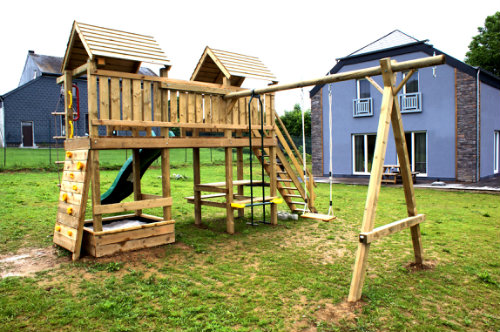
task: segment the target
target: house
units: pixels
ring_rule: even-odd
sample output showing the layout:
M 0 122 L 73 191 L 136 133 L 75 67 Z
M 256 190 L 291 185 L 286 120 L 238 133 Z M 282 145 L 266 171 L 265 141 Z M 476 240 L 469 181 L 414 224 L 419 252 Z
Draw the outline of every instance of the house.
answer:
M 28 54 L 18 87 L 0 97 L 0 146 L 32 147 L 45 146 L 56 142 L 53 136 L 63 136 L 65 131 L 65 122 L 63 116 L 55 116 L 51 113 L 64 111 L 64 103 L 61 93 L 61 86 L 56 83 L 56 79 L 61 75 L 62 57 L 37 54 L 31 49 Z M 88 135 L 87 86 L 85 76 L 74 80 L 73 93 L 75 109 L 77 102 L 77 94 L 79 96 L 80 120 L 74 123 L 75 135 L 83 136 Z M 147 68 L 140 68 L 139 73 L 144 75 L 155 76 L 154 72 Z
M 418 176 L 436 179 L 475 182 L 481 179 L 499 174 L 500 116 L 500 78 L 479 68 L 472 67 L 446 54 L 445 65 L 417 70 L 409 79 L 398 96 L 401 110 L 407 145 L 413 172 L 418 172 Z M 312 151 L 313 173 L 317 175 L 328 175 L 331 157 L 333 175 L 341 177 L 362 176 L 369 175 L 374 151 L 375 140 L 382 96 L 367 79 L 341 82 L 330 85 L 317 85 L 310 91 L 312 116 Z M 444 53 L 435 48 L 426 40 L 418 40 L 400 31 L 396 30 L 337 61 L 328 74 L 334 74 L 378 65 L 379 59 L 388 57 L 400 62 Z M 394 141 L 391 130 L 385 160 L 386 165 L 398 165 Z M 330 133 L 329 118 L 330 108 L 332 116 L 332 147 L 330 156 Z M 408 73 L 397 73 L 397 82 L 401 81 Z M 382 77 L 372 77 L 382 87 Z M 333 102 L 330 106 L 330 91 Z

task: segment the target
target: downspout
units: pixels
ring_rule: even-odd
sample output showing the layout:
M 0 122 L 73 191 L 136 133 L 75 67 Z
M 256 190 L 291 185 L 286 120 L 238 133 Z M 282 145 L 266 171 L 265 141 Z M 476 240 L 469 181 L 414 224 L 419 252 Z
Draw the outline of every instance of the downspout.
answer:
M 480 179 L 480 67 L 477 68 L 476 87 L 476 181 L 477 183 Z

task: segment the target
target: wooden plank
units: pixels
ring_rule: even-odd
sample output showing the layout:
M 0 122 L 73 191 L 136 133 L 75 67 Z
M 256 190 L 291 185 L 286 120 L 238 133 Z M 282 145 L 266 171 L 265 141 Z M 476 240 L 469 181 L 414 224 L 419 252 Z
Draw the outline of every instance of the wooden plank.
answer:
M 153 120 L 156 121 L 162 121 L 164 115 L 162 109 L 162 92 L 159 88 L 159 84 L 155 82 L 154 81 L 152 90 L 153 94 Z
M 61 185 L 60 189 L 62 194 L 64 192 L 72 194 L 77 194 L 81 195 L 84 187 L 83 183 L 73 182 L 67 181 L 63 181 L 62 183 L 61 181 Z
M 85 179 L 85 172 L 77 171 L 65 171 L 63 172 L 62 181 L 67 181 L 83 183 Z
M 327 222 L 335 219 L 336 217 L 331 215 L 327 215 L 315 213 L 305 213 L 301 215 L 301 218 L 305 218 L 323 221 Z
M 161 163 L 162 185 L 162 193 L 164 198 L 171 197 L 170 176 L 170 149 L 161 149 Z M 171 206 L 163 206 L 163 218 L 169 221 L 172 217 L 171 210 Z
M 122 79 L 122 119 L 125 120 L 131 120 L 133 119 L 132 108 L 132 96 L 131 83 L 130 79 L 124 79 L 126 78 Z
M 268 173 L 270 178 L 269 183 L 270 181 L 270 196 L 275 197 L 277 196 L 277 184 L 276 161 L 276 148 L 271 146 L 268 150 L 269 156 L 269 161 L 270 163 L 269 168 L 270 168 Z M 270 219 L 271 225 L 277 225 L 277 204 L 271 204 Z M 273 135 L 275 133 L 270 133 Z
M 128 229 L 124 229 L 120 232 L 114 233 L 108 233 L 104 232 L 98 235 L 94 235 L 96 245 L 100 246 L 114 243 L 118 243 L 129 240 L 141 239 L 165 234 L 170 234 L 174 233 L 175 229 L 175 224 L 170 224 L 162 225 L 160 226 L 143 228 L 130 230 Z
M 110 118 L 110 111 L 109 88 L 109 79 L 106 77 L 99 77 L 99 112 L 100 116 L 99 118 L 103 120 L 109 120 Z M 107 134 L 108 135 L 112 135 L 108 127 Z
M 146 121 L 152 121 L 152 111 L 151 90 L 151 82 L 144 81 L 143 84 L 143 120 Z
M 120 108 L 120 82 L 118 78 L 111 78 L 110 83 L 110 119 L 115 120 L 119 120 L 121 119 Z
M 359 236 L 360 242 L 365 243 L 370 243 L 375 241 L 381 238 L 386 236 L 414 226 L 419 224 L 425 221 L 425 214 L 417 214 L 419 215 L 409 217 L 393 222 L 389 224 L 378 227 L 368 232 L 361 232 Z
M 61 187 L 61 191 L 59 197 L 59 201 L 64 201 L 67 203 L 72 204 L 78 205 L 81 204 L 83 197 L 83 191 L 85 190 L 84 183 L 77 183 L 73 182 L 72 185 L 77 185 L 82 187 L 82 194 L 78 193 L 76 192 L 78 191 L 67 191 Z M 66 199 L 64 200 L 64 194 L 66 194 Z M 61 183 L 64 184 L 65 182 Z M 67 185 L 66 183 L 65 186 Z
M 200 202 L 200 206 L 207 206 L 211 207 L 222 208 L 227 209 L 227 204 L 224 202 L 217 202 L 213 201 L 205 200 L 202 199 Z M 193 199 L 189 198 L 187 198 L 187 203 L 192 204 L 194 204 L 194 197 Z
M 244 177 L 244 165 L 243 152 L 243 148 L 238 148 L 236 149 L 237 155 L 237 181 L 242 181 Z M 244 193 L 244 187 L 242 186 L 238 186 L 237 189 L 237 194 L 239 195 L 243 195 Z M 244 217 L 244 210 L 242 209 L 238 209 L 238 218 L 240 218 Z
M 200 160 L 200 152 L 199 148 L 193 148 L 193 183 L 195 187 L 201 183 Z M 195 207 L 194 211 L 195 221 L 195 225 L 201 225 L 202 222 L 201 217 L 202 210 L 201 209 L 201 192 L 195 189 L 194 194 L 194 203 Z
M 126 241 L 119 243 L 115 243 L 96 247 L 96 257 L 100 257 L 114 254 L 120 252 L 125 252 L 133 250 L 137 250 L 161 245 L 175 242 L 175 237 L 174 233 L 173 233 L 156 236 Z
M 89 135 L 92 137 L 98 136 L 98 127 L 91 124 L 92 120 L 98 119 L 97 92 L 97 78 L 95 75 L 91 75 L 92 68 L 95 68 L 95 64 L 89 61 L 88 63 L 87 84 L 88 104 L 89 124 L 90 122 L 89 129 Z
M 170 123 L 175 123 L 179 122 L 179 110 L 178 101 L 179 97 L 178 96 L 178 92 L 174 90 L 170 90 L 169 97 L 170 107 L 169 112 L 169 116 L 168 121 L 172 122 Z
M 142 211 L 142 209 L 161 207 L 172 205 L 172 197 L 167 197 L 165 198 L 154 199 L 148 200 L 141 200 L 129 202 L 123 202 L 111 204 L 101 205 L 96 206 L 95 213 L 99 214 L 118 213 L 129 211 Z
M 223 123 L 183 123 L 167 122 L 145 121 L 115 120 L 93 120 L 91 124 L 97 125 L 119 127 L 124 127 L 132 128 L 137 127 L 141 128 L 156 127 L 174 127 L 196 129 L 223 129 L 240 130 L 244 130 L 248 131 L 249 127 L 248 125 L 227 124 Z M 261 129 L 260 125 L 253 123 L 251 127 L 253 130 L 257 130 Z M 265 125 L 263 130 L 271 130 L 277 128 L 273 126 Z
M 91 148 L 100 150 L 109 149 L 126 149 L 143 148 L 144 146 L 148 146 L 148 148 L 189 148 L 196 147 L 200 148 L 219 147 L 248 147 L 248 138 L 209 138 L 205 137 L 173 138 L 166 138 L 158 137 L 154 138 L 150 137 L 103 137 L 101 138 L 94 138 L 89 143 Z M 276 144 L 275 140 L 270 138 L 264 138 L 264 145 L 265 147 L 277 145 Z
M 110 216 L 102 219 L 106 223 L 113 221 L 128 219 L 134 219 L 140 217 L 151 220 L 151 222 L 125 228 L 120 228 L 103 231 L 97 232 L 94 231 L 88 227 L 85 228 L 85 230 L 91 233 L 95 236 L 115 234 L 124 232 L 125 230 L 128 231 L 153 227 L 158 227 L 164 225 L 175 224 L 175 220 L 164 220 L 160 217 L 147 214 L 142 214 L 138 216 L 134 214 L 127 214 L 123 215 Z M 92 222 L 92 220 L 85 221 L 87 224 Z
M 195 111 L 196 113 L 195 106 L 195 94 L 191 93 L 188 93 L 187 98 L 188 96 L 188 102 L 187 107 L 188 105 L 186 122 L 191 123 L 195 123 Z
M 77 235 L 77 229 L 66 225 L 61 223 L 56 223 L 54 230 L 53 238 L 53 242 L 62 247 L 70 251 L 70 252 L 74 252 L 76 243 Z
M 224 197 L 227 195 L 223 193 L 218 193 L 220 194 L 211 194 L 201 195 L 200 198 L 203 199 L 208 199 Z M 195 196 L 187 196 L 189 197 L 184 197 L 185 199 L 190 200 L 194 200 L 195 198 Z
M 91 168 L 90 172 L 91 178 L 92 193 L 93 223 L 94 230 L 98 231 L 102 231 L 102 218 L 101 214 L 97 212 L 96 208 L 101 204 L 100 176 L 99 159 L 99 150 L 92 150 L 90 154 L 90 160 Z
M 144 120 L 142 116 L 142 103 L 143 105 L 142 97 L 143 99 L 142 92 L 141 81 L 139 80 L 133 80 L 132 83 L 132 98 L 133 120 L 136 121 L 140 121 Z
M 81 215 L 80 207 L 82 206 L 81 202 L 75 203 L 77 204 L 68 203 L 63 201 L 59 201 L 58 208 L 58 213 L 66 214 L 74 217 L 78 219 Z
M 63 224 L 76 229 L 78 228 L 79 220 L 80 219 L 74 216 L 70 215 L 69 215 L 66 213 L 62 213 L 58 212 L 57 215 L 57 219 L 56 219 L 58 223 Z
M 226 188 L 227 192 L 226 199 L 226 231 L 230 234 L 234 234 L 234 214 L 231 205 L 233 197 L 233 171 L 232 152 L 232 148 L 225 148 L 225 168 Z M 231 132 L 232 131 L 228 130 L 224 133 L 226 138 L 231 138 Z
M 179 92 L 179 99 L 178 101 L 179 105 L 178 109 L 179 113 L 179 122 L 182 123 L 186 123 L 188 118 L 188 97 L 187 93 L 181 92 Z
M 195 97 L 195 121 L 193 122 L 199 123 L 203 123 L 204 121 L 203 102 L 204 102 L 203 97 L 204 96 L 200 94 L 196 94 Z
M 221 123 L 220 118 L 220 113 L 222 100 L 220 96 L 212 96 L 212 100 L 211 98 L 212 104 L 212 123 L 215 124 Z

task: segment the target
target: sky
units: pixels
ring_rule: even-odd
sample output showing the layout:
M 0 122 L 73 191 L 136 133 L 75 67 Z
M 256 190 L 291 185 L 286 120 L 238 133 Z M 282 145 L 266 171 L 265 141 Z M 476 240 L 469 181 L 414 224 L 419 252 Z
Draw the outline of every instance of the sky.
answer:
M 154 36 L 173 65 L 168 77 L 189 80 L 205 46 L 259 57 L 282 84 L 324 76 L 335 64 L 336 59 L 347 55 L 397 29 L 419 40 L 427 39 L 438 49 L 460 60 L 464 60 L 470 41 L 478 32 L 477 28 L 484 25 L 485 18 L 500 10 L 499 0 L 463 2 L 445 0 L 439 1 L 363 1 L 276 0 L 226 1 L 210 0 L 200 1 L 190 0 L 164 1 L 136 0 L 106 1 L 102 0 L 68 1 L 9 1 L 2 4 L 2 13 L 0 21 L 0 96 L 17 87 L 29 49 L 38 54 L 64 56 L 73 20 L 94 25 Z M 276 106 L 278 113 L 293 109 L 294 104 L 301 103 L 310 109 L 309 92 L 310 88 L 277 93 Z M 268 83 L 253 80 L 245 83 L 243 87 L 256 88 Z

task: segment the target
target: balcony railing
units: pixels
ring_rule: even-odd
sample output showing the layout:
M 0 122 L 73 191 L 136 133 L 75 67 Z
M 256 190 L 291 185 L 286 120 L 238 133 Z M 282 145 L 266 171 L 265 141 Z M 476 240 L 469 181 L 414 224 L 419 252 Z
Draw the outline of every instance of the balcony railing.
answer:
M 353 117 L 359 117 L 372 116 L 373 114 L 373 105 L 372 98 L 362 98 L 360 99 L 354 99 L 353 102 Z
M 401 111 L 401 113 L 409 113 L 422 112 L 421 94 L 422 93 L 419 92 L 415 93 L 411 93 L 403 94 L 399 95 L 399 99 Z

